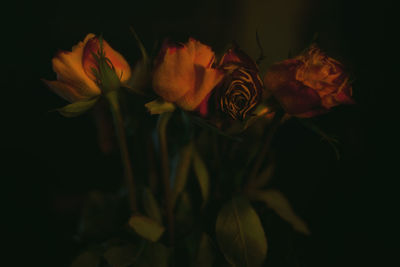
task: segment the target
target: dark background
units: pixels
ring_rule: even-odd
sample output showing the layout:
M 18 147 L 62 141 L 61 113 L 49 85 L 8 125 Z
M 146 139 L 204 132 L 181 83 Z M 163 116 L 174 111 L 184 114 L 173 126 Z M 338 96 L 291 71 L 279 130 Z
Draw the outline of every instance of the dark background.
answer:
M 40 266 L 66 266 L 77 252 L 73 239 L 83 195 L 93 189 L 111 191 L 115 189 L 121 173 L 117 154 L 103 155 L 98 146 L 95 124 L 90 114 L 69 120 L 49 111 L 67 103 L 48 90 L 40 78 L 54 79 L 55 75 L 51 69 L 51 58 L 58 49 L 68 50 L 89 32 L 100 33 L 132 63 L 139 59 L 139 53 L 128 27 L 133 25 L 148 48 L 152 48 L 155 41 L 165 37 L 185 41 L 188 36 L 193 36 L 221 51 L 229 41 L 236 40 L 253 58 L 258 55 L 254 41 L 246 37 L 256 32 L 252 25 L 258 27 L 267 58 L 262 65 L 262 69 L 277 60 L 285 59 L 286 50 L 299 51 L 318 32 L 321 47 L 347 65 L 354 78 L 354 95 L 357 105 L 338 108 L 328 114 L 315 119 L 316 123 L 328 133 L 336 135 L 340 141 L 341 160 L 336 160 L 334 151 L 314 133 L 295 121 L 288 122 L 280 131 L 274 143 L 278 164 L 275 185 L 287 195 L 296 210 L 309 224 L 312 234 L 309 239 L 295 238 L 295 250 L 298 258 L 297 265 L 275 255 L 276 266 L 361 266 L 372 261 L 381 266 L 394 260 L 399 253 L 398 214 L 397 177 L 389 172 L 392 161 L 387 159 L 391 141 L 385 133 L 388 121 L 379 111 L 384 106 L 377 97 L 386 87 L 381 59 L 383 31 L 383 10 L 375 5 L 353 1 L 297 1 L 293 7 L 289 1 L 264 1 L 250 1 L 246 3 L 225 1 L 111 1 L 106 4 L 85 2 L 17 3 L 8 10 L 11 18 L 3 23 L 2 41 L 6 46 L 2 60 L 7 69 L 3 79 L 2 134 L 1 149 L 3 153 L 1 180 L 5 198 L 2 218 L 7 254 L 13 262 L 10 266 L 21 266 L 22 262 Z M 285 242 L 277 242 L 276 250 L 287 251 Z M 263 17 L 251 23 L 252 10 Z M 264 11 L 256 6 L 276 8 Z M 272 241 L 280 237 L 271 233 Z M 263 21 L 268 24 L 263 29 Z

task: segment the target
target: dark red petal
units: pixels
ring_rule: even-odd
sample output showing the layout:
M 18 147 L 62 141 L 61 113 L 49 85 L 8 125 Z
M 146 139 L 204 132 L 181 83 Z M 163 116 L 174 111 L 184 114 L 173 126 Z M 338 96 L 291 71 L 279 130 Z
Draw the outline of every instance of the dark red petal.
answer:
M 266 88 L 270 90 L 288 113 L 293 115 L 305 113 L 321 107 L 321 99 L 316 91 L 296 80 L 296 72 L 299 66 L 303 64 L 300 60 L 290 59 L 272 65 L 268 70 L 264 78 L 264 84 Z
M 323 108 L 319 108 L 299 114 L 294 114 L 294 116 L 301 118 L 310 118 L 319 115 L 321 115 L 328 112 L 330 110 Z
M 207 117 L 208 113 L 209 101 L 212 91 L 203 99 L 203 100 L 200 104 L 195 110 L 201 117 Z
M 225 53 L 220 62 L 220 66 L 222 66 L 234 63 L 246 68 L 258 70 L 258 68 L 255 62 L 244 52 L 235 44 Z
M 315 109 L 321 107 L 321 99 L 316 91 L 304 85 L 297 81 L 292 81 L 280 87 L 274 93 L 275 96 L 287 113 L 292 114 L 299 114 L 307 112 Z
M 354 98 L 353 100 L 352 97 L 352 87 L 350 86 L 346 86 L 344 89 L 339 92 L 338 93 L 335 97 L 338 102 L 344 104 L 355 104 Z
M 177 44 L 173 42 L 168 39 L 165 39 L 162 44 L 159 52 L 154 61 L 154 66 L 157 67 L 163 61 L 164 57 L 164 56 L 168 50 L 172 53 L 176 52 L 177 49 L 182 48 L 182 45 Z
M 269 90 L 274 93 L 279 87 L 283 86 L 289 82 L 296 80 L 296 72 L 299 66 L 303 64 L 300 60 L 290 59 L 272 65 L 267 71 L 264 77 L 264 84 L 267 90 Z

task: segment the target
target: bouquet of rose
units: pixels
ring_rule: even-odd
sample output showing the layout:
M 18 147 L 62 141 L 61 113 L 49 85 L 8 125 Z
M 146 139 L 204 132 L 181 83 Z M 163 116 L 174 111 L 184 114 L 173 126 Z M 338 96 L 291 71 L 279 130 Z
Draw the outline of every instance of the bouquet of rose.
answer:
M 83 212 L 80 235 L 83 246 L 82 253 L 73 261 L 72 266 L 262 266 L 267 256 L 267 236 L 263 221 L 254 203 L 266 205 L 303 235 L 311 234 L 307 225 L 293 210 L 289 202 L 281 192 L 270 187 L 274 166 L 271 143 L 279 126 L 292 117 L 309 118 L 327 112 L 337 105 L 355 103 L 352 99 L 352 86 L 342 64 L 328 56 L 313 43 L 296 57 L 272 64 L 265 74 L 260 74 L 258 64 L 235 44 L 218 57 L 210 47 L 192 38 L 185 43 L 164 42 L 156 56 L 151 59 L 134 31 L 142 56 L 134 68 L 100 36 L 89 34 L 70 51 L 61 51 L 51 60 L 58 79 L 54 81 L 43 80 L 50 89 L 71 103 L 57 110 L 66 117 L 78 116 L 92 108 L 99 109 L 110 108 L 125 174 L 122 190 L 112 195 L 93 193 L 89 195 Z M 135 159 L 131 156 L 137 148 L 129 146 L 128 137 L 134 131 L 139 132 L 146 149 L 135 153 L 148 156 L 144 159 Z M 148 167 L 145 172 L 135 172 L 140 163 Z M 140 125 L 126 123 L 135 119 L 141 120 Z M 96 116 L 101 125 L 107 117 Z M 130 105 L 129 98 L 137 99 Z M 107 143 L 103 143 L 103 148 L 107 150 Z M 330 142 L 335 141 L 324 135 Z

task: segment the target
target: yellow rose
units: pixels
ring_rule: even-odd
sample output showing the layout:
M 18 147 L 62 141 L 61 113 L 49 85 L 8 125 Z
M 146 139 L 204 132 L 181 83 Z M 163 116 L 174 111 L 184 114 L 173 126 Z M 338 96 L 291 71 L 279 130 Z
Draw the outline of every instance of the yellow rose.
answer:
M 57 80 L 53 81 L 43 80 L 48 86 L 52 90 L 57 94 L 72 103 L 78 101 L 84 101 L 99 95 L 102 93 L 99 83 L 92 70 L 98 70 L 98 65 L 93 55 L 98 53 L 100 46 L 99 38 L 90 32 L 83 41 L 72 47 L 72 51 L 59 51 L 52 60 L 53 69 L 57 76 Z M 131 75 L 131 69 L 125 59 L 104 40 L 102 40 L 103 50 L 107 59 L 114 69 L 116 74 L 120 79 L 122 83 L 128 81 Z
M 173 103 L 185 110 L 194 111 L 224 77 L 224 71 L 212 67 L 215 57 L 214 53 L 209 46 L 205 45 L 194 39 L 190 38 L 188 42 L 179 46 L 168 44 L 164 44 L 163 48 L 160 54 L 153 73 L 153 78 L 152 82 L 154 91 L 165 100 Z

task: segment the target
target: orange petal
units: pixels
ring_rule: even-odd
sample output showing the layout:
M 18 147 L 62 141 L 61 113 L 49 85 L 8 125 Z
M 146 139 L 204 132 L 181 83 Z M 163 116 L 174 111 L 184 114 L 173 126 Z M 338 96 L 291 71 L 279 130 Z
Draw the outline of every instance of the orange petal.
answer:
M 72 103 L 78 101 L 86 100 L 94 96 L 96 95 L 84 95 L 82 90 L 80 90 L 66 83 L 58 81 L 50 81 L 46 80 L 42 79 L 50 89 L 61 97 L 68 101 Z
M 188 48 L 184 46 L 185 47 L 175 47 L 167 48 L 161 61 L 155 69 L 153 75 L 153 88 L 155 92 L 165 100 L 168 101 L 173 102 L 177 100 L 195 87 L 195 69 L 193 63 L 193 54 L 189 54 Z
M 131 76 L 131 70 L 129 65 L 122 55 L 116 51 L 103 39 L 103 48 L 105 55 L 111 62 L 115 69 L 117 76 L 121 78 L 121 82 L 123 83 L 129 80 Z M 98 38 L 95 36 L 88 40 L 84 48 L 82 58 L 82 62 L 83 68 L 88 76 L 95 80 L 95 76 L 93 75 L 92 68 L 96 68 L 97 64 L 95 60 L 92 55 L 92 53 L 97 54 L 100 47 Z
M 83 50 L 84 46 L 88 40 L 94 36 L 94 34 L 88 34 L 84 40 L 84 41 L 79 43 L 72 48 L 72 52 L 64 51 L 59 52 L 52 60 L 53 69 L 57 74 L 57 79 L 62 82 L 66 83 L 76 88 L 76 90 L 80 90 L 80 95 L 97 95 L 101 93 L 100 89 L 97 85 L 91 78 L 87 76 L 82 66 L 82 61 Z
M 196 65 L 196 84 L 195 89 L 187 92 L 184 96 L 179 99 L 176 103 L 179 106 L 183 109 L 192 111 L 196 109 L 210 92 L 215 88 L 218 83 L 222 80 L 224 76 L 223 72 L 217 69 L 210 69 L 202 67 L 203 66 Z
M 188 42 L 185 44 L 188 48 L 189 49 L 189 53 L 193 53 L 194 57 L 194 64 L 200 65 L 206 68 L 210 68 L 213 63 L 215 58 L 215 54 L 209 46 L 205 45 L 198 41 L 192 38 L 190 38 Z

